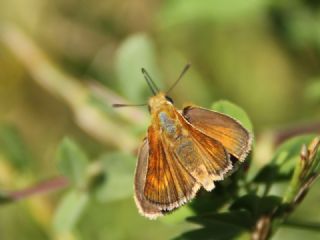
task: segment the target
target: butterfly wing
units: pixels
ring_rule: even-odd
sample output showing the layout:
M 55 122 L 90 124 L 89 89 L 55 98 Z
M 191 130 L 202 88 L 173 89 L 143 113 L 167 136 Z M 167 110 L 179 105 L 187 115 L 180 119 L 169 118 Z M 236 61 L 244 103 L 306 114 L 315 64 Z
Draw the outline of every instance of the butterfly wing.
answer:
M 151 219 L 154 219 L 158 217 L 163 215 L 161 209 L 147 200 L 146 199 L 144 195 L 144 188 L 146 180 L 146 174 L 148 166 L 148 160 L 149 148 L 147 139 L 145 139 L 139 149 L 138 155 L 138 159 L 136 167 L 134 186 L 134 194 L 135 192 L 134 198 L 137 206 L 140 213 L 141 214 Z
M 163 144 L 161 137 L 153 127 L 151 126 L 148 131 L 148 139 L 139 154 L 139 158 L 136 173 L 135 185 L 136 203 L 142 214 L 150 218 L 154 218 L 163 214 L 164 212 L 169 211 L 180 206 L 194 197 L 200 186 L 195 180 L 177 160 L 174 155 L 169 153 Z
M 229 155 L 221 143 L 197 130 L 192 125 L 187 122 L 181 114 L 175 111 L 177 121 L 174 123 L 171 118 L 164 121 L 170 125 L 164 126 L 171 130 L 156 129 L 152 126 L 159 126 L 155 123 L 148 129 L 148 140 L 150 148 L 148 166 L 146 178 L 146 183 L 144 191 L 146 199 L 153 203 L 163 206 L 167 206 L 167 210 L 178 206 L 182 203 L 192 198 L 201 184 L 207 191 L 211 191 L 214 187 L 213 181 L 222 180 L 224 176 L 232 167 Z M 174 126 L 169 124 L 176 124 Z
M 207 191 L 211 191 L 214 187 L 214 181 L 222 180 L 227 172 L 232 169 L 232 164 L 230 160 L 229 155 L 223 145 L 218 141 L 210 137 L 198 130 L 185 120 L 185 119 L 180 113 L 176 112 L 179 121 L 180 131 L 179 137 L 174 138 L 174 143 L 170 142 L 170 138 L 166 138 L 169 143 L 167 143 L 168 148 L 176 156 L 178 160 L 187 170 Z
M 182 113 L 186 120 L 190 123 L 196 128 L 210 137 L 219 141 L 226 149 L 229 153 L 241 161 L 245 161 L 244 160 L 251 148 L 252 136 L 239 122 L 232 118 L 226 115 L 216 112 L 197 107 L 185 107 Z
M 212 137 L 199 130 L 182 115 L 176 111 L 175 112 L 178 122 L 172 123 L 175 127 L 170 126 L 172 119 L 166 122 L 168 128 L 169 135 L 157 128 L 158 124 L 154 124 L 149 127 L 147 140 L 143 144 L 140 150 L 135 179 L 135 197 L 137 205 L 142 214 L 150 218 L 154 218 L 161 215 L 166 212 L 178 207 L 193 198 L 201 185 L 208 191 L 214 189 L 214 181 L 222 180 L 225 175 L 232 167 L 229 155 L 224 145 Z

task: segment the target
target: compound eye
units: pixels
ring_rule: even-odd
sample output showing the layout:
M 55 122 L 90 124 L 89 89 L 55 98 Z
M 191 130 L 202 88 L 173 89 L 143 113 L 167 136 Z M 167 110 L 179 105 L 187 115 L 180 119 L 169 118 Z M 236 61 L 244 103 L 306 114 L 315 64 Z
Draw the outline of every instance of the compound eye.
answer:
M 171 97 L 167 96 L 165 96 L 166 100 L 173 104 L 173 99 Z

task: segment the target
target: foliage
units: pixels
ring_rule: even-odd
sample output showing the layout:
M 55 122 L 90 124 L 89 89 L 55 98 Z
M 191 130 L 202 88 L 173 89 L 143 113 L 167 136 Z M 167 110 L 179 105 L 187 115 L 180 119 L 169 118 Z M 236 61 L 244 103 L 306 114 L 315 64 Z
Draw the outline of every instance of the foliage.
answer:
M 257 239 L 265 239 L 275 233 L 281 222 L 285 222 L 289 215 L 305 196 L 308 190 L 320 174 L 319 168 L 320 164 L 320 153 L 318 149 L 320 145 L 320 139 L 310 135 L 293 138 L 287 141 L 278 148 L 268 165 L 258 171 L 253 181 L 249 180 L 244 169 L 239 169 L 237 174 L 232 175 L 231 180 L 223 182 L 217 186 L 216 190 L 211 193 L 201 195 L 192 202 L 191 206 L 194 210 L 194 214 L 188 216 L 187 221 L 200 225 L 201 229 L 189 230 L 174 239 L 253 239 L 254 234 L 258 235 Z M 91 197 L 102 203 L 123 200 L 133 195 L 132 189 L 135 160 L 131 155 L 127 155 L 120 152 L 103 154 L 90 165 L 85 153 L 71 139 L 64 139 L 58 150 L 58 169 L 74 183 L 73 190 L 68 191 L 61 200 L 54 217 L 53 227 L 57 233 L 70 232 L 77 228 L 77 223 L 82 217 Z M 213 109 L 233 117 L 243 123 L 250 129 L 252 125 L 246 113 L 239 107 L 227 101 L 220 101 L 213 104 Z M 287 190 L 276 196 L 271 193 L 270 188 L 280 180 L 286 182 Z M 267 219 L 268 224 L 263 226 L 264 230 L 258 229 L 259 221 Z M 309 142 L 314 139 L 307 149 L 305 144 Z M 266 188 L 262 195 L 258 189 Z M 260 235 L 261 230 L 264 236 Z
M 320 4 L 314 0 L 280 1 L 253 0 L 207 1 L 186 0 L 164 1 L 95 1 L 3 0 L 0 6 L 0 239 L 47 239 L 80 240 L 139 239 L 315 239 L 319 236 L 320 223 L 318 201 L 319 147 L 320 57 L 319 19 Z M 184 103 L 191 103 L 224 113 L 238 120 L 253 133 L 255 140 L 253 150 L 243 164 L 237 164 L 232 174 L 216 186 L 215 190 L 209 193 L 201 190 L 195 199 L 178 210 L 155 221 L 150 221 L 139 215 L 133 200 L 133 177 L 138 147 L 145 135 L 149 119 L 147 107 L 112 109 L 112 103 L 146 103 L 151 94 L 141 74 L 141 67 L 146 68 L 159 88 L 164 91 L 177 79 L 180 70 L 189 61 L 192 67 L 170 94 L 178 108 Z
M 88 161 L 87 157 L 76 144 L 69 139 L 64 139 L 60 145 L 57 156 L 58 160 L 58 168 L 62 174 L 66 176 L 74 183 L 76 187 L 80 189 L 85 187 L 86 175 L 88 165 Z

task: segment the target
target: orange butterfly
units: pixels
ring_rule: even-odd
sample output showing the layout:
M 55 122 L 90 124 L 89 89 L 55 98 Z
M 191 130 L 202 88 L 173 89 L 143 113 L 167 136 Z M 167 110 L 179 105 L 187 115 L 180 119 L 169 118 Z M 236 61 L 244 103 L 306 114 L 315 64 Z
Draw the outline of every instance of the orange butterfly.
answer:
M 238 121 L 226 115 L 194 106 L 185 107 L 182 111 L 178 111 L 173 104 L 172 99 L 158 89 L 146 71 L 142 69 L 147 82 L 154 95 L 149 99 L 148 104 L 151 116 L 151 124 L 148 129 L 147 136 L 144 140 L 139 150 L 134 183 L 135 201 L 140 213 L 150 219 L 154 219 L 179 207 L 194 198 L 201 186 L 209 192 L 215 187 L 214 181 L 222 180 L 228 171 L 233 168 L 230 158 L 232 156 L 243 162 L 251 148 L 252 136 Z M 190 66 L 186 65 L 180 76 L 167 93 L 175 86 Z M 125 105 L 115 104 L 116 108 Z

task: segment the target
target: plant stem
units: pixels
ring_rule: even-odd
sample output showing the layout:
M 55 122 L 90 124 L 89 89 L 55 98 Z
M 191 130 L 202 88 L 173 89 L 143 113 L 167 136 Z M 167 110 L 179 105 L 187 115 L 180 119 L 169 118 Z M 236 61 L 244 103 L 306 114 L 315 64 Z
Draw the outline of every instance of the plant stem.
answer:
M 82 129 L 87 133 L 104 144 L 112 145 L 123 151 L 128 152 L 135 151 L 139 139 L 135 135 L 131 134 L 117 122 L 112 119 L 101 110 L 90 103 L 91 91 L 77 79 L 61 70 L 52 62 L 35 42 L 25 34 L 17 27 L 13 25 L 5 26 L 0 29 L 0 40 L 8 47 L 27 70 L 32 77 L 33 80 L 50 93 L 62 100 L 69 106 L 72 111 L 74 116 L 74 120 L 78 125 Z
M 67 178 L 63 176 L 59 176 L 52 179 L 46 180 L 35 185 L 22 190 L 15 191 L 10 193 L 7 193 L 7 195 L 12 201 L 16 201 L 30 197 L 30 196 L 42 194 L 61 189 L 66 187 L 70 184 Z
M 293 127 L 286 129 L 278 131 L 277 132 L 275 138 L 275 145 L 277 146 L 279 145 L 286 140 L 297 135 L 305 134 L 310 133 L 320 133 L 320 123 L 318 122 L 313 122 L 315 123 L 310 123 Z

